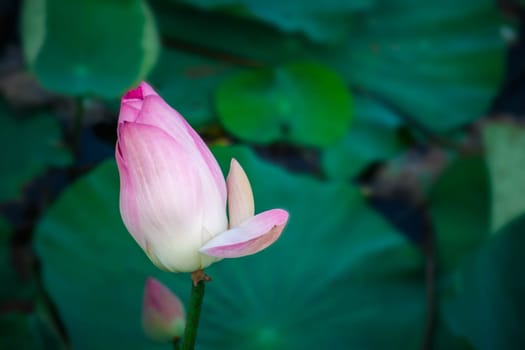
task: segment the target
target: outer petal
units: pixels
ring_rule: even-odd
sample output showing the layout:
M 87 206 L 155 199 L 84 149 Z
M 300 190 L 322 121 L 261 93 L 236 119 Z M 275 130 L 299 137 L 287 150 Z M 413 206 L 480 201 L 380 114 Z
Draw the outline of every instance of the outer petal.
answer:
M 184 146 L 194 150 L 197 148 L 188 132 L 182 116 L 168 105 L 160 96 L 155 95 L 151 95 L 144 98 L 140 112 L 136 122 L 151 125 L 161 129 L 175 139 Z
M 200 250 L 204 254 L 216 257 L 227 258 L 232 258 L 245 256 L 254 254 L 268 247 L 278 239 L 284 228 L 288 220 L 289 214 L 285 210 L 279 209 L 273 209 L 259 214 L 247 220 L 239 226 L 230 229 L 218 235 L 203 246 Z
M 121 180 L 120 207 L 123 220 L 128 230 L 154 263 L 162 269 L 173 271 L 193 271 L 202 267 L 202 259 L 196 250 L 211 236 L 203 231 L 202 223 L 203 203 L 203 195 L 199 177 L 191 158 L 177 142 L 161 130 L 151 126 L 132 123 L 124 123 L 120 127 L 117 155 Z
M 158 95 L 151 95 L 144 98 L 140 113 L 136 121 L 142 123 L 155 126 L 162 129 L 189 149 L 195 152 L 195 160 L 203 162 L 202 166 L 211 176 L 214 184 L 215 182 L 216 190 L 224 203 L 226 203 L 226 186 L 224 177 L 216 160 L 204 142 L 201 138 L 178 112 L 172 108 Z
M 237 161 L 236 159 L 231 159 L 230 170 L 227 179 L 228 200 L 229 220 L 229 226 L 230 228 L 238 226 L 244 221 L 254 215 L 254 200 L 252 190 L 247 176 L 243 169 Z
M 128 103 L 121 103 L 121 104 L 118 121 L 119 125 L 125 122 L 134 122 L 137 118 L 139 114 L 140 110 L 140 109 Z
M 224 178 L 217 162 L 207 147 L 201 139 L 178 112 L 171 108 L 160 96 L 154 95 L 150 95 L 145 98 L 137 122 L 152 125 L 162 130 L 168 134 L 182 146 L 185 152 L 191 157 L 191 161 L 198 174 L 194 175 L 200 179 L 199 185 L 201 190 L 205 197 L 201 199 L 201 205 L 203 208 L 203 220 L 202 224 L 206 233 L 206 240 L 223 231 L 227 227 L 226 214 L 226 186 Z M 209 153 L 209 157 L 205 157 L 201 148 L 203 148 Z
M 184 119 L 184 122 L 187 126 L 189 134 L 193 139 L 199 153 L 206 164 L 212 176 L 223 201 L 226 203 L 226 185 L 224 180 L 224 176 L 217 161 L 213 155 L 210 150 L 202 139 L 191 127 Z

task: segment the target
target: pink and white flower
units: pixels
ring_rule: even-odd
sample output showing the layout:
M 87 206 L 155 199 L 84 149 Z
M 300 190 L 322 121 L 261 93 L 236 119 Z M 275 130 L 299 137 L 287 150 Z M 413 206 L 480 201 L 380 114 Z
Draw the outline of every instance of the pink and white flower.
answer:
M 206 267 L 222 258 L 232 258 L 254 254 L 266 248 L 278 239 L 288 220 L 288 213 L 281 209 L 272 209 L 254 216 L 254 199 L 248 178 L 238 162 L 232 158 L 229 175 L 226 182 L 216 160 L 204 142 L 179 113 L 169 106 L 147 83 L 143 82 L 137 88 L 126 93 L 122 98 L 118 124 L 118 139 L 116 147 L 116 158 L 120 176 L 120 210 L 125 226 L 153 263 L 162 269 L 175 272 L 192 272 Z

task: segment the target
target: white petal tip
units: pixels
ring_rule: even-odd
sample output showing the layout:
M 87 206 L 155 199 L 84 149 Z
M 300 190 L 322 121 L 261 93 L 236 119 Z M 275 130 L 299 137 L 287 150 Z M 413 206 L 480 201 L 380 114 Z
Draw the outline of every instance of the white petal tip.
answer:
M 227 177 L 228 205 L 230 223 L 230 227 L 235 227 L 239 225 L 244 221 L 254 216 L 254 198 L 249 180 L 244 170 L 234 157 L 231 160 L 229 173 Z

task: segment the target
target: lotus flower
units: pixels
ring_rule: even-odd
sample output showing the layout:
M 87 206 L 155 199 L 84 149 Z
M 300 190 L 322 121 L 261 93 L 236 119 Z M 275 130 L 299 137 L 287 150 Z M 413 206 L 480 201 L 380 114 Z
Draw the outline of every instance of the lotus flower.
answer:
M 143 82 L 137 88 L 126 93 L 122 98 L 118 124 L 118 139 L 116 149 L 116 158 L 120 176 L 120 211 L 125 226 L 153 263 L 163 270 L 175 272 L 192 272 L 202 269 L 223 258 L 239 257 L 254 254 L 266 248 L 278 239 L 288 220 L 288 213 L 281 209 L 272 209 L 254 216 L 254 201 L 250 184 L 245 172 L 236 160 L 232 158 L 229 174 L 226 182 L 216 160 L 204 142 L 179 113 L 169 106 L 147 83 Z M 225 214 L 227 202 L 229 215 Z
M 146 281 L 144 292 L 142 316 L 142 323 L 144 331 L 149 338 L 155 341 L 162 342 L 170 341 L 176 338 L 182 337 L 186 324 L 184 308 L 179 298 L 160 282 L 150 276 Z

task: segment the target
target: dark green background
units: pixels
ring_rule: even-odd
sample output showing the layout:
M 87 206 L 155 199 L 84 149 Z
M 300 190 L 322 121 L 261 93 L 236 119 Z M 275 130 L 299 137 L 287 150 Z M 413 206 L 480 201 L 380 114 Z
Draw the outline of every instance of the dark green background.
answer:
M 142 334 L 140 316 L 145 278 L 153 275 L 172 289 L 187 304 L 190 286 L 188 274 L 171 274 L 157 270 L 124 229 L 118 209 L 118 174 L 113 156 L 120 95 L 145 79 L 207 140 L 225 175 L 232 156 L 244 166 L 254 190 L 256 211 L 279 207 L 290 211 L 290 221 L 280 240 L 263 252 L 242 259 L 225 259 L 206 270 L 214 279 L 207 287 L 197 345 L 198 349 L 525 349 L 525 277 L 522 270 L 525 233 L 525 131 L 520 120 L 525 94 L 520 87 L 524 70 L 519 33 L 524 5 L 502 7 L 489 0 L 360 0 L 356 1 L 158 0 L 7 0 L 0 9 L 0 135 L 3 147 L 0 157 L 0 349 L 169 349 L 169 344 L 154 344 Z

